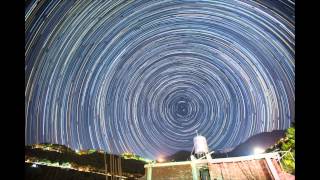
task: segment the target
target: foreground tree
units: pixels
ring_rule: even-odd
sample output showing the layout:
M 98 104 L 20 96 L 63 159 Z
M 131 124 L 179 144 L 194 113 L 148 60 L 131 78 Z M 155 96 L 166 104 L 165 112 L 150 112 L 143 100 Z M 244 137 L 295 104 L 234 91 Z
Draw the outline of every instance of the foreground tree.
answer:
M 285 171 L 291 174 L 295 174 L 295 125 L 296 124 L 292 123 L 292 126 L 286 130 L 285 137 L 280 139 L 276 144 L 268 149 L 267 148 L 267 152 L 278 151 L 279 151 L 282 158 L 281 157 L 281 162 L 280 162 L 282 166 Z

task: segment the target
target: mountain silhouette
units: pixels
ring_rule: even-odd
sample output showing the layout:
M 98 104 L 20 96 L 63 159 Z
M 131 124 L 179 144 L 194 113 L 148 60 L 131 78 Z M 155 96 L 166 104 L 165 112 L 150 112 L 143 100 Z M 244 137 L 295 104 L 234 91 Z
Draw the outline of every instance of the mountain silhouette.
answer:
M 255 147 L 259 147 L 263 149 L 267 149 L 269 147 L 273 145 L 280 139 L 285 136 L 285 130 L 274 130 L 276 131 L 268 132 L 264 132 L 253 136 L 248 139 L 244 142 L 240 144 L 235 148 L 231 151 L 227 153 L 221 153 L 228 157 L 232 157 L 243 156 L 251 155 L 254 153 L 253 151 Z M 212 156 L 217 158 L 219 154 L 217 153 L 216 152 L 216 156 Z M 221 156 L 224 157 L 226 156 Z
M 234 157 L 252 155 L 255 147 L 259 147 L 263 149 L 265 149 L 273 145 L 280 139 L 285 136 L 285 130 L 275 130 L 271 132 L 265 132 L 258 134 L 255 135 L 249 138 L 245 141 L 237 146 L 231 151 L 227 153 L 218 152 L 214 152 L 212 155 L 213 158 L 217 158 Z M 179 151 L 171 155 L 166 157 L 166 162 L 176 161 L 183 161 L 190 160 L 191 151 Z

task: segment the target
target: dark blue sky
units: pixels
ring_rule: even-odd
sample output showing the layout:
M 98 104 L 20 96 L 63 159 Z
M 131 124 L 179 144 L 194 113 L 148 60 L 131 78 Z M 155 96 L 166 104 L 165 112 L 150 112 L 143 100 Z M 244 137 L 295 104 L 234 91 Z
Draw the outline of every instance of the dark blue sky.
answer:
M 179 1 L 80 1 L 51 1 L 29 2 L 25 12 L 25 64 L 26 144 L 46 142 L 64 144 L 74 149 L 85 149 L 89 148 L 102 149 L 112 153 L 132 152 L 150 158 L 171 154 L 179 150 L 191 150 L 196 130 L 206 137 L 211 150 L 234 147 L 248 138 L 258 133 L 287 128 L 294 119 L 295 62 L 294 57 L 295 38 L 294 33 L 294 1 L 278 1 L 278 3 L 247 1 L 195 1 L 191 0 Z

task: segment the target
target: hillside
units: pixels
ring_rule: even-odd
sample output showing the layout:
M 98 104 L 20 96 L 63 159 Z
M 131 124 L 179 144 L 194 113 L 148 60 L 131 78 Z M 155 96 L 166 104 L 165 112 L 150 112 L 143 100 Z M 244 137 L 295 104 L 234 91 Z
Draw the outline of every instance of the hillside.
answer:
M 121 162 L 121 175 L 128 177 L 134 177 L 138 178 L 144 175 L 144 166 L 147 162 L 143 158 L 130 154 L 130 157 L 127 153 L 121 156 L 108 154 L 104 155 L 103 151 L 90 150 L 74 151 L 66 146 L 55 144 L 38 144 L 34 145 L 25 147 L 25 158 L 26 164 L 36 163 L 37 165 L 41 164 L 41 169 L 46 169 L 42 172 L 51 172 L 58 173 L 55 177 L 60 177 L 59 173 L 72 173 L 76 171 L 80 171 L 90 173 L 95 173 L 94 177 L 99 174 L 105 177 L 105 166 L 104 159 L 106 159 L 108 173 L 119 174 L 120 170 L 120 160 Z M 35 171 L 26 171 L 26 176 L 31 177 L 35 174 L 27 174 Z M 29 166 L 26 165 L 26 169 L 30 169 Z M 43 177 L 45 177 L 47 173 L 43 173 Z M 42 166 L 46 164 L 46 167 Z M 112 173 L 110 169 L 113 169 Z

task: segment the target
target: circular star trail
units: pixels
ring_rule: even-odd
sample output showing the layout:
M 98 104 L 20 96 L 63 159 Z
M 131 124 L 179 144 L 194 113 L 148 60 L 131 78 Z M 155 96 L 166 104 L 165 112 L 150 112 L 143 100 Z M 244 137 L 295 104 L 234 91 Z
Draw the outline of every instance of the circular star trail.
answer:
M 132 152 L 150 158 L 173 153 L 179 150 L 192 150 L 193 138 L 197 131 L 206 137 L 211 150 L 234 147 L 257 133 L 288 128 L 294 119 L 294 85 L 295 74 L 294 47 L 294 1 L 280 1 L 276 2 L 188 0 L 172 1 L 121 1 L 103 1 L 71 0 L 53 1 L 37 0 L 29 3 L 25 10 L 25 112 L 26 116 L 25 129 L 26 144 L 46 142 L 64 144 L 75 149 L 102 149 L 112 153 Z

